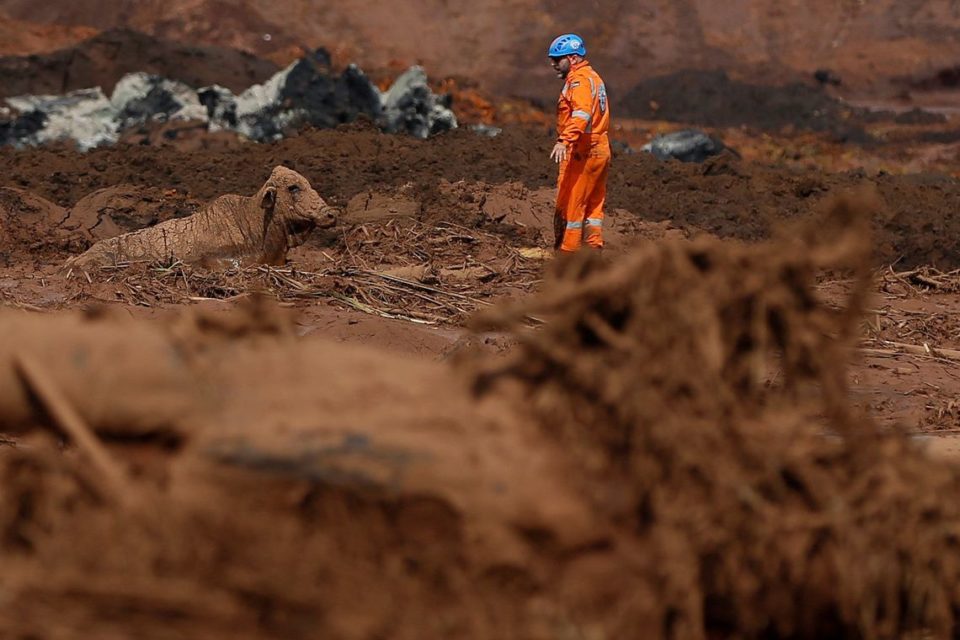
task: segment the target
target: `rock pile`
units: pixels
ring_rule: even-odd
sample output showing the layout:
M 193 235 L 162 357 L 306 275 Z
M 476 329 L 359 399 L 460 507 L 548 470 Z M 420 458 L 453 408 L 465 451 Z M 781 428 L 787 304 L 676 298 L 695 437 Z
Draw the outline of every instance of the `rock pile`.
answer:
M 425 71 L 419 67 L 412 67 L 402 74 L 387 91 L 381 92 L 356 65 L 350 65 L 342 73 L 334 74 L 322 49 L 294 62 L 262 84 L 253 85 L 238 95 L 220 85 L 194 88 L 182 82 L 142 72 L 128 74 L 119 81 L 109 97 L 98 87 L 73 91 L 63 95 L 26 95 L 7 98 L 5 107 L 0 105 L 0 144 L 21 147 L 72 140 L 82 151 L 117 142 L 124 131 L 151 123 L 185 120 L 204 122 L 211 131 L 234 131 L 256 141 L 273 141 L 303 126 L 330 128 L 365 116 L 387 133 L 406 133 L 421 138 L 457 127 L 457 120 L 450 108 L 449 97 L 435 95 L 430 89 Z

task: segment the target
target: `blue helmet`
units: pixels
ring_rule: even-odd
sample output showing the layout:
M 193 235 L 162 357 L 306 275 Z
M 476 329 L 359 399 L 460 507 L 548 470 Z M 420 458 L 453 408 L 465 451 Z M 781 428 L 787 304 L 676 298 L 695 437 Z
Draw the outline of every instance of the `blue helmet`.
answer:
M 548 53 L 548 57 L 560 57 L 573 54 L 577 54 L 581 56 L 586 56 L 586 49 L 582 38 L 575 34 L 570 33 L 559 36 L 553 40 L 549 48 Z

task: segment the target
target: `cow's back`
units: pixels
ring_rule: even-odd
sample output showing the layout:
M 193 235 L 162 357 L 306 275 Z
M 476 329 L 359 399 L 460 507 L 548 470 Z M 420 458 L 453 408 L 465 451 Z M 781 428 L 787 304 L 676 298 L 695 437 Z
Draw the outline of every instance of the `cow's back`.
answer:
M 148 262 L 178 259 L 188 263 L 259 254 L 262 241 L 262 219 L 256 220 L 259 210 L 253 198 L 230 194 L 218 197 L 191 216 L 166 221 L 154 226 L 100 241 L 67 265 L 76 267 L 121 262 Z

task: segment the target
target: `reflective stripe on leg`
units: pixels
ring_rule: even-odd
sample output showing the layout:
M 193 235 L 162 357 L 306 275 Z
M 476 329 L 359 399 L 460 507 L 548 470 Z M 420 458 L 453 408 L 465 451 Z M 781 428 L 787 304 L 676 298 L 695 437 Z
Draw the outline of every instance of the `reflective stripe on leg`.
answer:
M 603 244 L 602 234 L 603 220 L 602 218 L 586 218 L 586 225 L 585 236 L 584 240 L 587 245 L 593 248 L 601 248 Z

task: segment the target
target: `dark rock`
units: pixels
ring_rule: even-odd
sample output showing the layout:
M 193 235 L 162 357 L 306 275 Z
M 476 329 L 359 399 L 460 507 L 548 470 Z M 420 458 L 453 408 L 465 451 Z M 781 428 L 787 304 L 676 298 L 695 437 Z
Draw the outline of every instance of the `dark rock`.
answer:
M 610 141 L 611 150 L 615 153 L 627 155 L 635 153 L 635 150 L 627 143 L 623 141 L 614 139 Z
M 420 138 L 426 138 L 431 135 L 457 127 L 455 116 L 431 90 L 427 82 L 427 75 L 421 67 L 412 67 L 399 76 L 383 97 L 383 129 L 388 132 L 405 132 Z
M 18 113 L 12 110 L 6 117 L 0 116 L 0 145 L 16 144 L 20 140 L 33 136 L 47 124 L 47 116 L 39 110 L 32 110 L 25 113 Z
M 202 118 L 205 112 L 200 106 L 196 91 L 184 84 L 168 80 L 159 76 L 139 73 L 126 76 L 117 83 L 110 101 L 118 111 L 116 116 L 117 130 L 122 131 L 152 121 L 166 122 L 175 116 Z
M 675 159 L 684 162 L 704 162 L 707 158 L 720 154 L 726 147 L 722 141 L 701 131 L 690 129 L 657 136 L 641 149 L 651 153 L 659 160 Z
M 218 85 L 198 89 L 197 95 L 200 102 L 207 110 L 207 119 L 212 122 L 223 123 L 227 129 L 236 128 L 238 123 L 237 114 L 237 106 L 235 96 L 227 89 Z
M 822 85 L 827 85 L 840 86 L 842 82 L 841 78 L 832 71 L 828 69 L 821 69 L 816 70 L 813 75 L 815 80 Z
M 262 84 L 253 85 L 238 96 L 223 86 L 213 85 L 196 90 L 183 83 L 144 73 L 129 74 L 119 80 L 109 101 L 99 88 L 78 91 L 62 96 L 20 96 L 7 99 L 7 104 L 22 115 L 9 117 L 0 123 L 0 144 L 34 145 L 56 140 L 74 140 L 83 150 L 116 142 L 124 132 L 153 123 L 188 121 L 204 123 L 210 131 L 230 130 L 257 141 L 277 140 L 304 127 L 333 128 L 362 118 L 375 122 L 382 130 L 393 133 L 406 133 L 422 138 L 456 127 L 458 122 L 449 107 L 450 97 L 433 94 L 422 68 L 413 67 L 399 77 L 386 94 L 382 94 L 358 67 L 351 65 L 338 75 L 329 69 L 329 54 L 324 50 L 317 50 L 295 62 Z
M 480 135 L 493 138 L 500 134 L 502 132 L 502 128 L 497 127 L 480 123 L 476 124 L 470 125 L 470 130 Z

